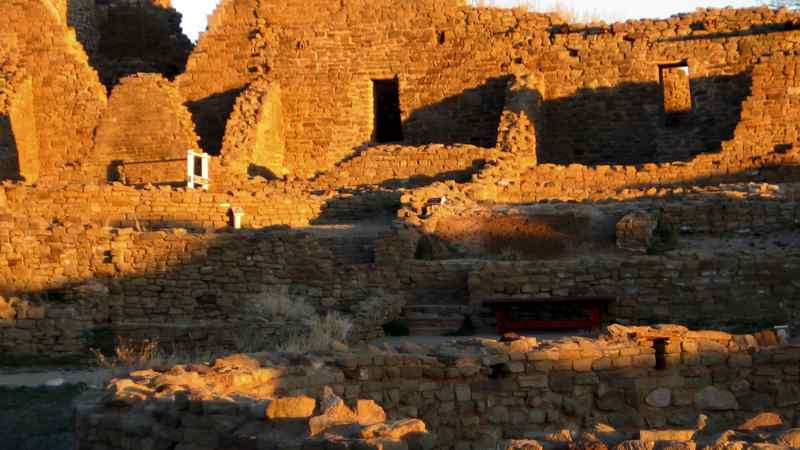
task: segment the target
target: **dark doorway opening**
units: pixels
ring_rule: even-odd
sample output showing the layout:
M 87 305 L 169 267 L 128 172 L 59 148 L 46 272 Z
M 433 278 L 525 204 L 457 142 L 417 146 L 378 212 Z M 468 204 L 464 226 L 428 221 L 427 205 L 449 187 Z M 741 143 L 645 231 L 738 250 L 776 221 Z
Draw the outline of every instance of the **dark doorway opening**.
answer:
M 373 90 L 375 122 L 374 140 L 378 143 L 398 142 L 403 141 L 402 121 L 400 108 L 399 87 L 399 81 L 396 77 L 392 79 L 378 80 L 373 80 Z

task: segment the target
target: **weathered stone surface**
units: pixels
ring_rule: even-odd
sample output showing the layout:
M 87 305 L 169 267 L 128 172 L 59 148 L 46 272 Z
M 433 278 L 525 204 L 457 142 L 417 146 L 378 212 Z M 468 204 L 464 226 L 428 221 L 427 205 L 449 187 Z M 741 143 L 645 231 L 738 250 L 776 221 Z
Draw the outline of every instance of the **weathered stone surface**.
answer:
M 311 417 L 316 407 L 316 399 L 304 396 L 297 397 L 285 397 L 272 400 L 267 407 L 266 412 L 266 417 L 270 419 L 302 419 Z
M 776 443 L 780 445 L 784 445 L 793 448 L 800 448 L 800 428 L 796 428 L 791 430 L 781 433 L 777 436 Z
M 340 397 L 336 396 L 330 388 L 326 386 L 320 405 L 321 415 L 313 417 L 309 420 L 310 434 L 315 436 L 327 429 L 336 426 L 353 424 L 359 422 L 360 418 Z M 381 420 L 374 423 L 381 423 L 385 420 Z
M 357 420 L 360 425 L 369 426 L 385 422 L 386 420 L 386 414 L 382 407 L 372 400 L 358 400 L 356 404 L 356 410 Z
M 745 431 L 752 431 L 766 429 L 779 428 L 785 425 L 785 422 L 780 415 L 772 412 L 763 412 L 765 413 L 760 413 L 744 422 L 735 429 Z
M 645 441 L 691 441 L 696 433 L 696 430 L 683 430 L 670 429 L 666 430 L 640 430 L 640 440 Z
M 361 437 L 365 439 L 388 438 L 398 440 L 403 438 L 407 435 L 414 433 L 427 433 L 427 428 L 424 422 L 416 419 L 407 419 L 403 420 L 374 425 L 366 427 L 360 432 Z
M 694 401 L 697 407 L 702 410 L 721 411 L 738 409 L 739 405 L 735 397 L 731 392 L 720 389 L 714 386 L 709 386 L 695 393 Z
M 660 388 L 651 392 L 646 398 L 646 402 L 651 406 L 659 408 L 665 408 L 669 406 L 671 402 L 672 396 L 671 390 L 667 388 Z
M 656 218 L 650 213 L 643 211 L 634 211 L 623 217 L 616 225 L 617 241 L 617 246 L 622 249 L 637 253 L 646 253 L 650 248 L 654 239 L 654 233 L 658 223 Z
M 513 440 L 504 442 L 501 448 L 504 450 L 543 450 L 543 446 L 539 442 L 535 440 Z

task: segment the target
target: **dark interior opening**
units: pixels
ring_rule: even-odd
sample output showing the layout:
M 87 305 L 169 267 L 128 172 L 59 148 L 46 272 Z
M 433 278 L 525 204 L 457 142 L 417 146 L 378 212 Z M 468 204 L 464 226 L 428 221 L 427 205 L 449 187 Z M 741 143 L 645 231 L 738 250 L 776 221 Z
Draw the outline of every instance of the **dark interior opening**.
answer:
M 399 80 L 396 78 L 384 80 L 373 80 L 373 96 L 374 100 L 375 128 L 374 138 L 377 143 L 399 142 L 403 140 L 402 121 L 400 108 L 399 87 Z
M 656 363 L 655 370 L 664 370 L 667 368 L 666 355 L 667 339 L 655 339 L 653 342 L 653 346 L 655 350 Z

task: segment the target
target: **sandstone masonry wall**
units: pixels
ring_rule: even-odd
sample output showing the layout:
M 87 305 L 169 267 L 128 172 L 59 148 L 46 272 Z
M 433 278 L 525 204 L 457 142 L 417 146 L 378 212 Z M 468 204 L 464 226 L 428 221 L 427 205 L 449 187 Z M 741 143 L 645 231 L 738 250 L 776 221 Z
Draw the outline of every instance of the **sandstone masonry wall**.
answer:
M 0 69 L 0 156 L 0 177 L 7 179 L 18 179 L 22 178 L 28 181 L 35 181 L 39 175 L 39 150 L 35 117 L 33 91 L 31 78 L 14 66 L 5 66 Z
M 284 176 L 285 139 L 280 85 L 262 78 L 253 82 L 237 99 L 227 124 L 221 152 L 223 163 L 230 166 L 233 171 L 240 174 L 261 175 L 268 179 Z
M 106 92 L 88 63 L 88 58 L 73 32 L 69 30 L 56 9 L 48 0 L 11 0 L 0 5 L 0 28 L 7 32 L 16 34 L 20 65 L 32 76 L 36 120 L 37 124 L 49 124 L 37 128 L 38 134 L 42 180 L 57 181 L 63 176 L 62 171 L 68 171 L 87 161 L 93 144 L 93 134 L 99 117 L 106 104 Z
M 183 105 L 184 101 L 177 89 L 159 74 L 141 74 L 124 79 L 112 92 L 108 106 L 98 126 L 92 162 L 106 169 L 102 174 L 114 179 L 125 174 L 125 184 L 138 184 L 152 182 L 184 182 L 186 177 L 186 151 L 192 149 L 197 151 L 198 143 L 190 113 Z M 113 174 L 119 164 L 125 164 L 124 174 Z M 178 160 L 173 164 L 149 164 L 165 160 Z
M 105 445 L 131 442 L 131 450 L 145 439 L 155 448 L 182 447 L 220 448 L 254 440 L 252 430 L 270 425 L 264 411 L 269 403 L 288 396 L 319 395 L 327 385 L 347 400 L 372 399 L 386 409 L 389 418 L 420 417 L 437 437 L 434 449 L 493 449 L 501 439 L 544 436 L 546 431 L 568 429 L 576 432 L 602 424 L 621 429 L 643 429 L 641 437 L 657 435 L 659 429 L 696 429 L 700 414 L 705 414 L 709 423 L 742 423 L 764 409 L 774 410 L 791 423 L 797 419 L 799 400 L 797 364 L 800 357 L 797 347 L 778 346 L 770 333 L 737 336 L 716 332 L 693 332 L 680 327 L 642 328 L 609 327 L 613 335 L 594 340 L 576 338 L 536 345 L 535 340 L 521 340 L 505 344 L 491 341 L 444 345 L 435 349 L 410 346 L 401 351 L 374 349 L 370 352 L 306 356 L 307 367 L 284 365 L 280 355 L 232 356 L 238 366 L 221 368 L 225 364 L 181 366 L 164 375 L 144 370 L 109 385 L 106 398 L 82 404 L 78 414 L 78 435 L 82 448 L 99 449 Z M 624 440 L 625 433 L 600 434 L 601 438 Z M 654 349 L 655 339 L 665 344 L 661 354 Z M 158 395 L 158 391 L 170 390 L 171 395 Z M 207 389 L 201 393 L 196 387 L 201 383 Z M 158 420 L 167 414 L 175 420 Z

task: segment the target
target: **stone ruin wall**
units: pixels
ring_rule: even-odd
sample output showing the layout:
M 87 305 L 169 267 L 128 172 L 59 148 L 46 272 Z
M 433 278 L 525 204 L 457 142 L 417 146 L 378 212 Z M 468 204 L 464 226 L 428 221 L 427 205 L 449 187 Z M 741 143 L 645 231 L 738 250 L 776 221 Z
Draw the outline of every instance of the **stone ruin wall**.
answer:
M 764 9 L 708 11 L 663 21 L 630 22 L 606 28 L 576 30 L 558 26 L 551 17 L 506 10 L 465 8 L 453 3 L 419 2 L 401 6 L 350 3 L 342 9 L 329 3 L 315 11 L 333 19 L 317 21 L 307 13 L 306 3 L 275 6 L 228 0 L 218 8 L 177 85 L 187 101 L 203 146 L 218 154 L 226 128 L 247 130 L 253 124 L 226 121 L 240 93 L 266 72 L 281 86 L 285 147 L 284 155 L 267 155 L 272 166 L 282 159 L 288 173 L 305 176 L 331 169 L 361 145 L 371 142 L 374 124 L 371 80 L 398 77 L 405 138 L 407 144 L 446 143 L 471 143 L 486 147 L 495 146 L 507 85 L 513 74 L 529 74 L 537 80 L 535 87 L 519 88 L 542 100 L 532 127 L 540 127 L 536 141 L 524 140 L 528 159 L 536 145 L 538 162 L 640 163 L 689 159 L 697 153 L 718 151 L 724 141 L 730 141 L 741 115 L 739 109 L 727 107 L 759 92 L 749 72 L 762 56 L 776 48 L 791 53 L 793 48 L 792 14 Z M 703 126 L 664 129 L 659 80 L 659 64 L 671 64 L 687 61 L 692 79 L 695 107 L 693 118 Z M 591 118 L 579 130 L 555 130 L 564 123 L 559 114 Z M 227 154 L 241 153 L 232 135 Z M 776 129 L 783 141 L 792 140 L 792 132 Z M 92 167 L 92 155 L 83 153 L 81 164 Z M 80 172 L 68 177 L 62 169 L 61 178 L 80 180 Z M 330 59 L 322 66 L 316 58 L 319 53 Z M 507 124 L 500 124 L 500 138 L 508 131 Z M 597 150 L 615 148 L 613 157 Z M 772 150 L 763 146 L 758 150 L 762 155 Z M 44 161 L 45 173 L 55 174 Z M 636 128 L 638 138 L 627 135 Z M 751 144 L 762 140 L 750 135 Z M 547 166 L 548 175 L 558 172 Z M 382 22 L 391 18 L 390 27 Z M 82 146 L 85 151 L 95 143 Z
M 230 206 L 243 206 L 248 213 L 244 226 L 260 228 L 288 225 L 301 228 L 321 219 L 329 198 L 279 192 L 272 195 L 183 192 L 166 189 L 142 190 L 119 186 L 54 190 L 45 196 L 39 189 L 18 187 L 3 191 L 7 209 L 0 226 L 0 281 L 6 297 L 21 296 L 30 298 L 45 313 L 4 318 L 1 335 L 17 349 L 78 351 L 87 343 L 64 330 L 81 329 L 80 337 L 97 328 L 111 327 L 121 334 L 146 324 L 152 332 L 185 344 L 200 331 L 204 346 L 228 337 L 221 328 L 202 324 L 230 321 L 255 293 L 280 288 L 324 310 L 334 309 L 354 317 L 359 326 L 377 326 L 358 321 L 358 304 L 376 297 L 401 304 L 452 307 L 491 327 L 492 322 L 481 302 L 499 296 L 609 296 L 619 299 L 609 312 L 617 320 L 696 323 L 726 326 L 735 322 L 750 323 L 755 318 L 800 325 L 799 287 L 794 279 L 800 256 L 795 248 L 770 246 L 746 250 L 720 248 L 647 256 L 566 257 L 545 261 L 501 261 L 466 259 L 416 260 L 419 234 L 387 229 L 364 260 L 349 263 L 313 231 L 227 231 Z M 700 195 L 663 200 L 644 200 L 602 209 L 612 224 L 632 209 L 659 210 L 664 221 L 699 236 L 736 234 L 745 237 L 793 229 L 800 220 L 796 199 Z M 79 292 L 89 283 L 105 286 L 109 292 L 81 302 Z M 345 209 L 325 218 L 330 223 L 347 220 L 353 212 Z M 177 321 L 188 325 L 183 328 L 169 327 Z M 55 319 L 65 319 L 62 325 L 52 326 Z M 214 337 L 208 328 L 221 331 Z M 68 298 L 61 304 L 53 298 Z
M 50 2 L 45 0 L 33 1 L 12 0 L 3 4 L 3 13 L 0 17 L 0 29 L 16 35 L 19 65 L 32 79 L 33 86 L 35 118 L 37 124 L 49 124 L 37 128 L 40 171 L 40 180 L 58 183 L 71 171 L 78 170 L 80 165 L 89 161 L 95 126 L 106 104 L 106 91 L 100 83 L 96 73 L 89 65 L 88 59 L 74 32 L 68 29 L 59 12 Z
M 0 67 L 0 156 L 0 177 L 13 180 L 23 177 L 29 179 L 38 179 L 39 167 L 38 141 L 36 133 L 37 129 L 35 120 L 33 91 L 31 79 L 16 67 L 8 65 Z
M 100 121 L 95 139 L 93 162 L 113 172 L 117 161 L 116 173 L 102 173 L 104 179 L 120 180 L 128 184 L 142 184 L 147 182 L 180 184 L 186 180 L 186 152 L 190 149 L 197 149 L 198 140 L 190 114 L 183 104 L 182 97 L 174 86 L 159 74 L 141 74 L 125 78 L 112 92 L 108 105 Z
M 741 105 L 750 92 L 750 69 L 775 47 L 792 52 L 791 14 L 763 9 L 710 11 L 660 22 L 646 21 L 617 24 L 610 28 L 554 32 L 550 43 L 552 19 L 545 16 L 493 9 L 464 9 L 443 4 L 424 27 L 419 23 L 429 3 L 406 5 L 396 11 L 387 5 L 349 5 L 341 11 L 331 4 L 314 10 L 334 18 L 314 22 L 309 13 L 293 14 L 295 4 L 281 5 L 281 11 L 261 10 L 244 2 L 222 4 L 179 83 L 192 101 L 205 95 L 209 106 L 229 94 L 228 111 L 237 93 L 267 67 L 282 85 L 287 127 L 287 169 L 301 176 L 328 168 L 354 148 L 372 139 L 373 116 L 370 80 L 398 76 L 406 142 L 413 144 L 461 142 L 493 147 L 507 80 L 512 73 L 531 73 L 541 80 L 543 100 L 540 129 L 540 162 L 631 164 L 688 159 L 702 152 L 719 152 L 722 142 L 731 139 L 741 111 L 728 105 Z M 703 126 L 665 128 L 659 65 L 687 61 L 691 72 L 695 105 L 692 121 Z M 583 117 L 581 129 L 561 130 L 564 115 Z M 321 158 L 331 159 L 315 167 L 297 168 L 293 158 L 306 162 Z M 223 71 L 209 69 L 210 63 L 221 57 L 230 60 Z M 259 29 L 252 41 L 245 39 L 243 29 Z M 224 129 L 225 114 L 217 114 L 219 137 Z M 326 65 L 319 66 L 317 49 L 325 49 Z M 268 20 L 269 26 L 253 27 L 258 17 Z M 390 27 L 380 24 L 384 17 L 393 17 Z M 331 124 L 331 110 L 339 110 L 338 119 Z M 307 27 L 321 28 L 314 36 Z M 481 80 L 462 80 L 477 75 Z M 370 17 L 360 17 L 368 9 Z
M 773 334 L 737 335 L 715 332 L 689 332 L 679 326 L 658 328 L 610 328 L 612 335 L 593 340 L 579 338 L 538 345 L 527 340 L 508 343 L 488 342 L 432 348 L 374 349 L 360 353 L 305 355 L 306 365 L 281 366 L 279 355 L 235 356 L 212 365 L 195 364 L 172 369 L 167 375 L 145 370 L 111 383 L 104 397 L 87 399 L 78 406 L 78 439 L 82 448 L 99 449 L 109 445 L 132 449 L 145 443 L 153 448 L 233 448 L 269 437 L 254 434 L 270 426 L 267 404 L 287 397 L 318 396 L 326 385 L 346 400 L 372 399 L 385 409 L 389 418 L 419 417 L 436 437 L 434 449 L 494 449 L 502 439 L 536 438 L 544 440 L 547 430 L 591 430 L 600 423 L 596 437 L 618 443 L 631 439 L 644 441 L 686 439 L 703 435 L 703 428 L 735 427 L 767 409 L 781 415 L 784 424 L 797 423 L 800 401 L 798 382 L 799 349 L 777 345 Z M 622 448 L 653 448 L 654 443 L 627 442 Z M 663 352 L 655 349 L 655 340 L 664 343 Z M 628 434 L 627 429 L 643 430 Z

